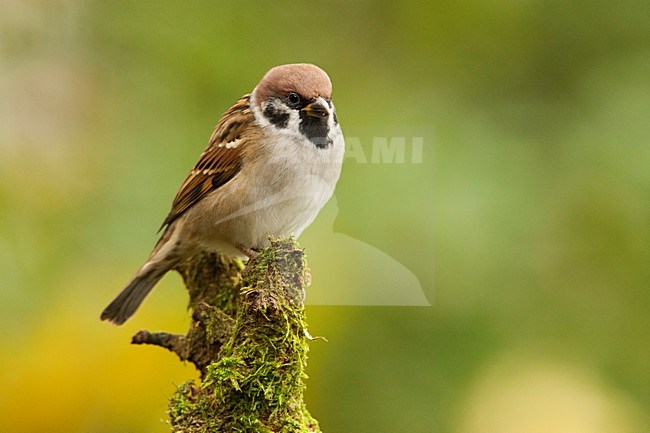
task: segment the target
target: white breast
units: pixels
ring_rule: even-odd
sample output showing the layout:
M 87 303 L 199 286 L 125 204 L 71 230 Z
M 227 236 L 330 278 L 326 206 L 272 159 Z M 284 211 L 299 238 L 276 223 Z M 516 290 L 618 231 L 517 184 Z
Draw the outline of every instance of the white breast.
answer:
M 256 197 L 253 199 L 257 204 L 256 220 L 252 227 L 251 239 L 255 246 L 265 244 L 269 235 L 279 236 L 291 234 L 298 236 L 315 218 L 320 210 L 331 197 L 340 174 L 344 150 L 344 141 L 339 125 L 332 125 L 330 135 L 333 144 L 326 148 L 319 148 L 300 134 L 279 134 L 273 126 L 268 127 L 264 143 L 264 152 L 259 156 L 265 160 L 263 167 L 264 173 L 260 173 Z

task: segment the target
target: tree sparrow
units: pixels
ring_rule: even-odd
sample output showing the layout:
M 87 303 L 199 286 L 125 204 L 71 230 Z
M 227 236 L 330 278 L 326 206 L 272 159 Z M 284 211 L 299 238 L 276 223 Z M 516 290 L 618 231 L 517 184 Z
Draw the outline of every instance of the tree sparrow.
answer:
M 267 246 L 269 236 L 299 235 L 314 219 L 319 211 L 330 198 L 340 174 L 344 150 L 344 141 L 331 98 L 332 86 L 328 74 L 313 64 L 290 64 L 272 68 L 261 80 L 251 94 L 245 95 L 223 114 L 200 158 L 181 186 L 173 201 L 172 208 L 162 225 L 163 233 L 147 260 L 122 291 L 102 312 L 101 318 L 120 325 L 133 315 L 146 296 L 165 274 L 183 260 L 200 251 L 218 251 L 231 256 L 253 255 L 257 249 Z

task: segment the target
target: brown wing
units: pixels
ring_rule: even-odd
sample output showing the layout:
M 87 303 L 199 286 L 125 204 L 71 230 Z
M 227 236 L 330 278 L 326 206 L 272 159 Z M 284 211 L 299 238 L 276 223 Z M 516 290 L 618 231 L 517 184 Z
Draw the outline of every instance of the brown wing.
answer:
M 245 95 L 230 108 L 224 114 L 215 128 L 208 145 L 183 183 L 174 199 L 171 210 L 160 228 L 170 224 L 208 194 L 222 186 L 232 179 L 241 169 L 243 157 L 247 142 L 251 138 L 248 130 L 253 123 L 253 119 L 250 107 L 250 95 Z

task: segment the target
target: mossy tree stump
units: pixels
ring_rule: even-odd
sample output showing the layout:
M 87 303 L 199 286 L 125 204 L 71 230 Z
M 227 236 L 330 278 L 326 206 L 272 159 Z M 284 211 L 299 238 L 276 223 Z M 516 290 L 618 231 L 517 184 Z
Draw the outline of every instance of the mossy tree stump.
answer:
M 308 336 L 303 303 L 305 287 L 309 285 L 310 279 L 303 252 L 292 238 L 275 240 L 241 270 L 241 264 L 216 254 L 201 254 L 182 263 L 178 268 L 189 291 L 192 314 L 190 329 L 186 335 L 176 335 L 160 332 L 141 331 L 133 337 L 133 344 L 152 344 L 164 347 L 177 354 L 181 360 L 192 362 L 201 373 L 201 382 L 190 381 L 180 386 L 169 402 L 170 427 L 174 433 L 218 432 L 320 432 L 317 421 L 307 411 L 303 397 L 308 346 Z

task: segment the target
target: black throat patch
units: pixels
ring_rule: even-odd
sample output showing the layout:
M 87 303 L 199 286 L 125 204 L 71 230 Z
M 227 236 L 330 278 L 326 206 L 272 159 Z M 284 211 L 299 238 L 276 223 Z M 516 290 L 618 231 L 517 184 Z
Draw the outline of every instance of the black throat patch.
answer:
M 299 128 L 300 132 L 312 142 L 318 148 L 323 149 L 332 145 L 332 139 L 328 137 L 329 130 L 328 121 L 327 123 L 328 117 L 322 118 L 308 116 L 305 112 L 300 111 L 300 124 Z

